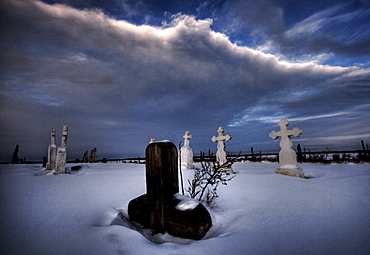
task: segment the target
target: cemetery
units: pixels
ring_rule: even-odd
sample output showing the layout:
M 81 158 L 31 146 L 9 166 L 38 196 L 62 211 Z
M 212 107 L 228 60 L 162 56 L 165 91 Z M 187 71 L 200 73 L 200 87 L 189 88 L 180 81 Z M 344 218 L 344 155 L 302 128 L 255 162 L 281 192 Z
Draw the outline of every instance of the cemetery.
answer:
M 1 70 L 0 218 L 0 255 L 329 255 L 369 255 L 370 249 L 370 0 L 306 1 L 276 0 L 151 1 L 147 0 L 1 0 Z
M 291 138 L 301 136 L 304 132 L 298 128 L 288 129 L 289 121 L 282 118 L 278 124 L 280 131 L 271 131 L 267 136 L 279 140 L 280 152 L 271 160 L 262 160 L 262 154 L 254 153 L 251 147 L 251 155 L 230 155 L 226 150 L 226 143 L 233 138 L 220 126 L 210 141 L 216 148 L 216 153 L 203 153 L 196 159 L 189 140 L 197 138 L 187 130 L 182 137 L 184 146 L 177 148 L 170 140 L 158 141 L 154 138 L 150 139 L 145 149 L 145 158 L 138 158 L 138 163 L 117 164 L 106 159 L 99 161 L 96 148 L 85 152 L 80 163 L 68 163 L 67 144 L 68 126 L 63 126 L 60 146 L 56 144 L 57 129 L 51 128 L 50 143 L 47 147 L 47 161 L 44 168 L 41 164 L 0 164 L 1 190 L 3 197 L 1 204 L 2 225 L 4 229 L 1 235 L 3 254 L 174 254 L 286 254 L 369 254 L 370 222 L 368 215 L 370 208 L 369 192 L 370 168 L 368 163 L 357 164 L 347 163 L 314 164 L 305 162 L 306 157 L 299 148 L 295 153 Z M 17 158 L 18 146 L 12 157 Z

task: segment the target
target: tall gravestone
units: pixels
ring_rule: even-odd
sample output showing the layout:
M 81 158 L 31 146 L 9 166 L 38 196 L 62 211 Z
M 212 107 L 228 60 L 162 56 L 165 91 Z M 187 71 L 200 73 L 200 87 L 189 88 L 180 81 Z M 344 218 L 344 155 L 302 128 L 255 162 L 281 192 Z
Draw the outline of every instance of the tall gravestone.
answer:
M 98 162 L 97 149 L 98 148 L 94 148 L 93 151 L 93 163 L 97 163 Z
M 98 160 L 97 153 L 97 149 L 95 148 L 91 150 L 91 153 L 89 158 L 89 162 L 92 163 L 97 163 L 97 158 Z
M 148 229 L 152 229 L 154 234 L 167 232 L 174 236 L 197 240 L 202 238 L 212 225 L 211 218 L 206 208 L 198 202 L 188 197 L 185 197 L 178 194 L 179 189 L 178 180 L 178 159 L 176 146 L 170 142 L 153 142 L 148 145 L 146 149 L 146 187 L 147 193 L 130 201 L 128 208 L 128 213 L 131 220 L 139 223 Z M 187 201 L 191 201 L 190 206 L 186 206 Z
M 272 131 L 269 135 L 272 139 L 276 139 L 279 137 L 281 138 L 280 143 L 279 161 L 280 167 L 276 169 L 275 173 L 291 176 L 305 178 L 302 168 L 298 167 L 297 162 L 297 157 L 295 152 L 292 148 L 293 144 L 290 137 L 292 136 L 299 137 L 303 132 L 302 130 L 296 127 L 291 130 L 288 130 L 289 121 L 283 118 L 277 123 L 280 127 L 280 131 Z
M 57 148 L 55 141 L 56 133 L 55 128 L 52 128 L 51 131 L 51 141 L 48 147 L 48 160 L 46 166 L 46 170 L 54 170 L 56 167 Z
M 83 156 L 82 161 L 84 163 L 88 163 L 89 161 L 88 154 L 88 150 L 86 150 Z
M 233 137 L 228 134 L 224 135 L 224 129 L 223 127 L 219 127 L 217 131 L 218 132 L 218 136 L 214 136 L 210 139 L 214 142 L 218 142 L 217 143 L 216 162 L 220 168 L 219 170 L 228 173 L 233 173 L 233 171 L 231 165 L 226 165 L 227 161 L 227 157 L 225 141 L 230 141 Z
M 16 147 L 12 155 L 12 158 L 11 163 L 14 164 L 18 164 L 20 161 L 18 154 L 19 152 L 19 145 L 16 145 Z
M 190 131 L 186 131 L 183 137 L 184 141 L 184 146 L 180 148 L 180 155 L 181 163 L 180 161 L 181 167 L 183 167 L 189 169 L 194 169 L 193 160 L 193 150 L 191 149 L 189 144 L 192 137 L 192 136 L 190 133 Z
M 68 130 L 68 126 L 64 124 L 63 128 L 61 144 L 57 149 L 56 166 L 55 172 L 58 174 L 61 173 L 66 173 L 66 162 L 67 148 L 66 146 L 67 142 Z

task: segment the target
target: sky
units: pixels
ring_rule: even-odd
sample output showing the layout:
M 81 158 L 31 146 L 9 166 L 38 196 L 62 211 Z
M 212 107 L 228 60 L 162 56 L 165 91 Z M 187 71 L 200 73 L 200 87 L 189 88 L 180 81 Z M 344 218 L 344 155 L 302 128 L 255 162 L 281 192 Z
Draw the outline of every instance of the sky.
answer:
M 178 146 L 186 130 L 190 130 L 193 137 L 189 143 L 197 155 L 200 151 L 217 150 L 211 139 L 221 125 L 233 138 L 227 144 L 227 150 L 249 153 L 252 146 L 255 151 L 279 151 L 279 141 L 270 139 L 269 132 L 281 129 L 277 124 L 282 117 L 290 120 L 289 128 L 298 127 L 303 130 L 302 136 L 292 138 L 294 144 L 312 150 L 361 149 L 361 140 L 370 144 L 370 1 L 326 0 L 302 1 L 298 0 L 224 1 L 219 0 L 201 1 L 110 0 L 106 1 L 82 0 L 1 0 L 0 5 L 0 107 L 0 161 L 10 161 L 16 144 L 20 145 L 19 156 L 31 160 L 41 160 L 47 153 L 51 128 L 56 128 L 57 145 L 60 145 L 63 125 L 68 125 L 69 132 L 67 146 L 68 159 L 81 158 L 86 150 L 97 148 L 98 157 L 117 158 L 144 156 L 146 147 L 151 138 L 158 140 L 169 140 Z

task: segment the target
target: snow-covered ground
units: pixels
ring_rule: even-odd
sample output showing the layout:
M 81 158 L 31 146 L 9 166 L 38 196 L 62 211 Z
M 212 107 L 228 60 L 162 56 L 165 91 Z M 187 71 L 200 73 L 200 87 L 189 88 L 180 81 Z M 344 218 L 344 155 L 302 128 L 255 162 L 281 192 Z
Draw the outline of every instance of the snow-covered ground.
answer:
M 205 239 L 184 244 L 172 243 L 154 244 L 137 231 L 119 224 L 111 225 L 119 212 L 127 213 L 127 206 L 130 200 L 145 193 L 145 166 L 136 164 L 108 163 L 110 164 L 84 164 L 82 169 L 69 175 L 45 176 L 46 171 L 39 165 L 0 165 L 0 192 L 1 196 L 0 219 L 1 234 L 0 253 L 5 254 L 127 254 L 370 254 L 370 164 L 338 164 L 323 165 L 315 164 L 300 164 L 304 171 L 312 179 L 302 179 L 274 174 L 277 163 L 234 163 L 235 178 L 226 186 L 221 185 L 219 189 L 218 208 L 212 212 L 213 226 Z M 193 170 L 184 170 L 184 183 L 193 176 Z

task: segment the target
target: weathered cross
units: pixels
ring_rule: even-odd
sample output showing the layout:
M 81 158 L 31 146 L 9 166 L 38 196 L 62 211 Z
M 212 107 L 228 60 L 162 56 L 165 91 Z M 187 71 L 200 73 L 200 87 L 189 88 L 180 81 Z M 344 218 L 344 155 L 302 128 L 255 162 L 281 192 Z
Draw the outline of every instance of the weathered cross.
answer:
M 47 162 L 46 168 L 47 170 L 51 170 L 55 169 L 56 163 L 56 158 L 57 148 L 55 143 L 55 139 L 56 133 L 55 128 L 52 128 L 51 131 L 51 142 L 48 147 L 48 164 Z
M 282 118 L 278 123 L 278 124 L 280 127 L 280 131 L 272 131 L 269 135 L 272 139 L 276 139 L 279 137 L 281 137 L 280 146 L 282 150 L 287 149 L 291 149 L 293 145 L 293 144 L 290 139 L 290 136 L 294 136 L 296 137 L 300 136 L 303 132 L 302 130 L 296 127 L 291 130 L 288 130 L 287 127 L 289 125 L 289 121 L 284 118 Z
M 191 136 L 190 131 L 185 131 L 185 135 L 183 136 L 184 142 L 184 147 L 189 147 L 190 139 L 192 138 L 192 134 Z
M 217 149 L 216 155 L 217 161 L 218 162 L 220 166 L 226 163 L 227 161 L 226 156 L 226 152 L 225 150 L 226 146 L 224 141 L 230 141 L 232 138 L 233 137 L 228 134 L 224 135 L 224 129 L 223 127 L 219 127 L 217 131 L 218 131 L 218 136 L 214 136 L 211 138 L 213 142 L 218 142 L 217 147 L 218 151 Z
M 281 137 L 280 145 L 281 149 L 279 153 L 279 161 L 280 167 L 275 170 L 275 173 L 280 174 L 304 178 L 303 169 L 297 166 L 297 159 L 295 151 L 292 148 L 293 144 L 290 139 L 291 136 L 295 136 L 297 137 L 304 132 L 300 129 L 296 127 L 289 131 L 287 127 L 290 123 L 284 118 L 279 121 L 278 125 L 280 126 L 281 131 L 272 131 L 269 135 L 272 139 L 276 139 L 279 137 Z
M 67 124 L 66 126 L 65 124 L 63 127 L 62 137 L 61 146 L 66 146 L 67 142 L 68 128 Z

